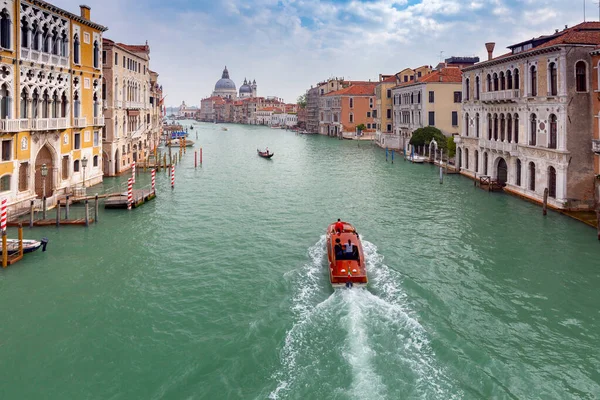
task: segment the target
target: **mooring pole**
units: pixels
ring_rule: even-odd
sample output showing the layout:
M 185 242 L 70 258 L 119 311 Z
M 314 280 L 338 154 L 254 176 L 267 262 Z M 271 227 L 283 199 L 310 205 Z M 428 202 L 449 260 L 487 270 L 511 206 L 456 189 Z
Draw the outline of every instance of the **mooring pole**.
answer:
M 88 227 L 89 225 L 89 213 L 88 200 L 86 197 L 85 204 L 85 226 Z
M 600 242 L 600 208 L 596 211 L 597 221 L 597 233 L 598 239 Z
M 392 148 L 391 153 L 391 162 L 393 165 L 394 161 L 394 151 Z
M 31 228 L 33 227 L 34 219 L 34 202 L 32 199 L 30 202 L 30 214 L 29 227 Z
M 42 202 L 43 202 L 42 207 L 43 208 L 42 213 L 42 219 L 45 220 L 46 218 L 46 198 L 44 195 Z
M 59 227 L 60 225 L 60 200 L 58 200 L 56 210 L 56 227 Z
M 69 218 L 69 210 L 70 204 L 69 206 L 70 201 L 69 200 L 70 196 L 68 195 L 66 196 L 65 213 L 65 219 L 68 220 Z
M 543 215 L 546 216 L 547 214 L 547 204 L 549 192 L 549 189 L 547 188 L 544 189 L 543 204 Z
M 19 257 L 22 257 L 24 252 L 23 247 L 23 230 L 22 223 L 19 223 L 18 226 L 18 233 L 19 251 Z
M 386 146 L 386 162 L 388 162 L 388 149 Z
M 197 151 L 194 151 L 194 163 L 196 169 L 197 167 Z
M 6 268 L 8 264 L 8 257 L 7 238 L 7 234 L 6 230 L 3 230 L 2 233 L 2 268 Z
M 439 171 L 440 184 L 443 184 L 443 169 L 441 165 Z
M 98 222 L 99 206 L 99 197 L 97 193 L 95 196 L 95 210 L 94 219 L 94 223 L 96 223 Z

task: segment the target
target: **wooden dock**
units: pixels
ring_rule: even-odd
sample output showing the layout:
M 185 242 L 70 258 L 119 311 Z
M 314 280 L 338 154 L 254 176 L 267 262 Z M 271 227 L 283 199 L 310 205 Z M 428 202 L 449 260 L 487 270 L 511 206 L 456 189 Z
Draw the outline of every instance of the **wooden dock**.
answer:
M 155 198 L 156 196 L 155 192 L 150 189 L 133 189 L 133 197 L 132 208 L 136 208 L 151 200 Z M 106 198 L 105 203 L 105 209 L 128 209 L 127 198 L 127 193 L 120 193 Z
M 38 227 L 57 226 L 57 219 L 43 219 L 41 220 L 37 220 L 33 221 L 33 227 Z M 67 225 L 86 226 L 86 222 L 84 218 L 80 219 L 60 219 L 59 225 Z M 13 221 L 11 222 L 7 222 L 8 227 L 17 227 L 21 224 L 28 224 L 27 220 L 18 222 Z M 94 219 L 90 218 L 88 224 L 94 223 Z
M 475 182 L 480 188 L 489 192 L 503 192 L 504 190 L 504 185 L 496 179 L 493 179 L 489 176 L 480 176 L 478 181 L 476 180 Z

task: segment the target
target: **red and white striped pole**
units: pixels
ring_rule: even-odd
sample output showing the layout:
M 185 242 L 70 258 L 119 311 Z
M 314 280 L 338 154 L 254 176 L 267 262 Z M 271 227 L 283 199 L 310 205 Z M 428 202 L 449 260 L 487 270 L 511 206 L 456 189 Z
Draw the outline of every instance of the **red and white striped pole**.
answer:
M 135 177 L 136 163 L 137 162 L 133 161 L 131 166 L 132 174 L 132 181 L 134 185 L 135 183 Z
M 7 199 L 2 199 L 0 209 L 0 231 L 4 232 L 5 230 L 6 232 L 7 224 Z
M 151 172 L 151 176 L 152 190 L 154 194 L 156 192 L 155 187 L 155 182 L 156 170 L 154 169 L 153 168 Z
M 171 187 L 174 188 L 175 182 L 175 168 L 174 164 L 171 168 Z
M 127 198 L 128 210 L 131 210 L 132 206 L 133 198 L 133 180 L 134 179 L 130 178 L 128 180 L 128 193 Z

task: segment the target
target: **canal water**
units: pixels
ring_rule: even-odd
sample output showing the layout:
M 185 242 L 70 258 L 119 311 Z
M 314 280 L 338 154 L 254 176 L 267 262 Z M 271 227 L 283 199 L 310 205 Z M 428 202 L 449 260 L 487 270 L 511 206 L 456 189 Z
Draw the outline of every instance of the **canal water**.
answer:
M 99 223 L 88 228 L 73 227 L 25 229 L 25 238 L 49 237 L 48 251 L 33 254 L 0 273 L 0 399 L 13 399 L 591 399 L 600 398 L 600 247 L 593 229 L 553 212 L 544 218 L 539 207 L 506 195 L 492 194 L 474 188 L 470 180 L 453 174 L 440 185 L 437 171 L 430 165 L 413 165 L 396 156 L 395 163 L 385 162 L 385 151 L 366 142 L 344 141 L 318 136 L 299 136 L 283 130 L 233 125 L 195 124 L 190 138 L 203 148 L 203 166 L 195 170 L 193 152 L 188 152 L 177 167 L 174 191 L 164 171 L 157 175 L 158 198 L 136 210 L 101 210 Z M 354 224 L 362 237 L 371 281 L 366 289 L 333 290 L 328 283 L 324 234 L 327 225 L 339 217 Z M 267 147 L 276 154 L 271 161 L 257 157 L 256 149 Z M 105 186 L 119 188 L 127 177 L 106 180 Z M 140 173 L 138 185 L 149 184 L 150 174 Z

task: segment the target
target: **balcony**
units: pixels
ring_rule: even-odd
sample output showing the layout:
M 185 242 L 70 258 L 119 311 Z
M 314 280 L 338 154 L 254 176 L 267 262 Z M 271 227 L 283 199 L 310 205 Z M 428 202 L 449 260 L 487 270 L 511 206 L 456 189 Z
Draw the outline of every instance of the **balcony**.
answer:
M 597 154 L 600 155 L 600 139 L 593 139 L 592 142 L 592 151 Z
M 87 118 L 85 117 L 75 117 L 74 120 L 74 127 L 80 128 L 87 127 Z
M 7 133 L 14 133 L 30 129 L 29 128 L 29 119 L 2 119 L 0 122 L 0 131 Z
M 53 65 L 59 67 L 69 67 L 69 61 L 68 57 L 59 56 L 27 48 L 21 48 L 21 59 L 24 61 L 29 61 L 44 64 Z
M 502 153 L 512 154 L 517 152 L 517 144 L 513 143 L 483 139 L 479 139 L 479 146 L 485 149 L 487 149 Z
M 31 130 L 37 131 L 66 129 L 68 125 L 67 122 L 67 118 L 38 118 L 31 120 Z
M 105 124 L 104 117 L 102 116 L 100 117 L 94 117 L 93 120 L 93 125 L 96 126 L 104 126 Z
M 129 102 L 125 102 L 125 108 L 128 109 L 142 109 L 143 107 L 143 103 L 141 102 L 133 102 L 127 101 Z
M 511 102 L 520 97 L 519 89 L 499 91 L 485 92 L 481 93 L 481 101 L 486 102 Z

